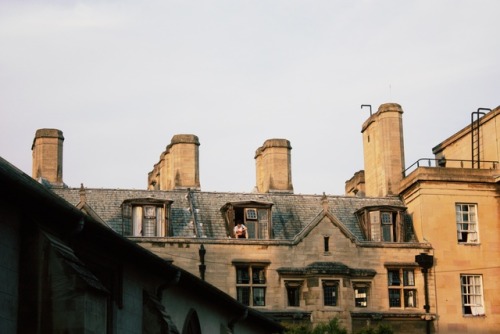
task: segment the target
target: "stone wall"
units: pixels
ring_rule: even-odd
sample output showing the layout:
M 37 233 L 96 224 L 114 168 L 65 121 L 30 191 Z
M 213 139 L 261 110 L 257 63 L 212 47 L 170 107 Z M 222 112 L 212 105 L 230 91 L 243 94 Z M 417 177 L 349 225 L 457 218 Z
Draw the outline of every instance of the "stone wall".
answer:
M 199 248 L 202 243 L 205 249 L 206 280 L 228 294 L 236 298 L 236 274 L 235 263 L 262 264 L 266 266 L 266 306 L 254 307 L 267 312 L 282 313 L 310 313 L 313 322 L 325 322 L 337 315 L 348 328 L 352 328 L 351 312 L 367 312 L 371 315 L 376 314 L 384 318 L 384 314 L 394 313 L 398 314 L 398 321 L 410 318 L 421 323 L 419 316 L 423 314 L 424 287 L 422 275 L 415 263 L 415 256 L 430 249 L 423 244 L 368 243 L 357 243 L 347 236 L 329 218 L 324 217 L 301 240 L 289 241 L 240 240 L 188 239 L 170 240 L 166 238 L 155 241 L 151 239 L 137 238 L 132 240 L 165 259 L 175 259 L 173 263 L 199 276 Z M 411 309 L 389 309 L 387 267 L 393 265 L 414 267 L 418 306 Z M 339 281 L 340 303 L 336 306 L 324 306 L 322 280 L 326 279 Z M 368 308 L 357 308 L 354 304 L 353 283 L 367 282 L 370 287 Z M 287 306 L 286 280 L 295 280 L 302 281 L 299 307 Z M 355 269 L 375 272 L 375 276 L 355 274 Z M 331 273 L 344 265 L 352 270 L 348 272 Z M 329 250 L 325 251 L 325 236 L 328 236 Z M 435 300 L 434 287 L 431 287 L 431 300 Z M 295 274 L 285 273 L 289 267 Z M 325 263 L 314 267 L 313 263 Z M 431 309 L 435 311 L 434 301 Z M 322 266 L 326 266 L 322 272 Z

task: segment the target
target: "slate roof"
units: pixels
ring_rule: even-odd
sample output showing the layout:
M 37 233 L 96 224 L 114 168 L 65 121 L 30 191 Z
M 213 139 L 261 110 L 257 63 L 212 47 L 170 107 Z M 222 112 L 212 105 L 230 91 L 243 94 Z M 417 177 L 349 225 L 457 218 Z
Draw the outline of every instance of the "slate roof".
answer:
M 74 253 L 72 249 L 59 240 L 52 236 L 44 232 L 45 237 L 46 237 L 55 253 L 61 258 L 63 263 L 67 266 L 84 282 L 90 287 L 94 289 L 106 293 L 110 293 L 105 287 L 99 280 L 85 265 Z
M 323 210 L 322 201 L 323 195 L 311 195 L 276 193 L 268 193 L 264 194 L 256 193 L 212 192 L 194 191 L 189 194 L 187 190 L 164 191 L 154 190 L 100 189 L 85 189 L 86 204 L 91 207 L 105 223 L 119 233 L 123 231 L 121 204 L 126 200 L 137 198 L 150 198 L 173 201 L 171 209 L 171 223 L 173 227 L 173 237 L 191 238 L 195 236 L 189 196 L 191 196 L 199 237 L 220 239 L 227 238 L 227 233 L 223 215 L 220 209 L 229 202 L 250 201 L 273 203 L 272 210 L 272 225 L 274 239 L 283 240 L 291 240 L 320 214 Z M 355 212 L 363 207 L 384 206 L 404 207 L 403 203 L 398 197 L 376 198 L 341 196 L 326 196 L 330 213 L 360 241 L 365 240 L 358 223 Z M 59 195 L 75 205 L 80 202 L 79 189 L 74 188 L 53 189 Z

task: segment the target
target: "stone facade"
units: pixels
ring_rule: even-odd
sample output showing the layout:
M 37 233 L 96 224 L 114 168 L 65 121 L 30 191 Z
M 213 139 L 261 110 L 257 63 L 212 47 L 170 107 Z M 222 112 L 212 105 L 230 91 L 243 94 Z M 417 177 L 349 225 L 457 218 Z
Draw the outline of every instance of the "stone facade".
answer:
M 459 332 L 492 333 L 499 327 L 498 307 L 500 300 L 493 291 L 498 289 L 498 232 L 499 212 L 498 135 L 497 108 L 479 119 L 476 124 L 480 126 L 479 144 L 472 144 L 469 126 L 434 148 L 435 158 L 426 159 L 426 168 L 418 162 L 405 171 L 401 105 L 387 102 L 362 125 L 365 163 L 365 170 L 357 172 L 346 184 L 346 196 L 292 194 L 290 143 L 283 139 L 272 139 L 256 150 L 256 193 L 230 193 L 204 192 L 194 176 L 198 174 L 197 154 L 186 155 L 188 173 L 171 173 L 174 155 L 168 146 L 149 176 L 149 190 L 85 189 L 52 189 L 60 196 L 135 243 L 195 275 L 198 275 L 239 301 L 284 322 L 323 322 L 337 316 L 353 334 L 366 325 L 387 323 L 398 333 L 455 333 Z M 248 227 L 246 238 L 236 239 L 232 228 L 239 219 Z M 478 147 L 481 163 L 474 169 L 467 167 L 473 145 Z M 176 177 L 175 186 L 168 185 L 174 178 L 164 178 L 165 172 Z M 191 141 L 189 151 L 197 150 L 198 145 Z
M 481 126 L 481 163 L 472 168 L 471 126 L 466 127 L 438 145 L 433 150 L 437 162 L 446 158 L 446 162 L 437 167 L 419 167 L 412 171 L 401 183 L 400 193 L 408 208 L 408 212 L 412 215 L 417 235 L 420 240 L 426 240 L 433 245 L 436 264 L 434 270 L 435 285 L 438 292 L 436 301 L 439 308 L 439 316 L 436 322 L 438 333 L 496 333 L 500 327 L 500 319 L 499 312 L 500 300 L 496 292 L 500 287 L 498 281 L 500 274 L 500 232 L 499 227 L 500 217 L 498 157 L 499 158 L 498 138 L 500 128 L 498 116 L 499 107 L 479 119 Z M 464 295 L 472 280 L 477 293 L 470 303 Z M 465 214 L 467 221 L 462 220 Z
M 238 300 L 238 268 L 255 266 L 264 269 L 265 281 L 264 305 L 252 305 L 256 309 L 284 322 L 323 322 L 338 316 L 344 325 L 354 332 L 369 324 L 388 322 L 395 328 L 403 326 L 421 332 L 425 325 L 423 309 L 424 289 L 421 271 L 414 258 L 421 253 L 433 254 L 430 244 L 416 242 L 415 237 L 406 242 L 384 242 L 367 240 L 354 213 L 369 209 L 374 213 L 395 208 L 402 209 L 402 202 L 396 198 L 366 198 L 312 195 L 298 195 L 278 193 L 256 194 L 190 192 L 186 191 L 165 192 L 160 191 L 85 189 L 85 198 L 87 205 L 97 211 L 102 219 L 117 231 L 123 233 L 122 203 L 129 199 L 149 197 L 158 201 L 171 200 L 169 219 L 171 235 L 149 237 L 141 236 L 129 237 L 132 241 L 193 274 L 201 276 L 200 267 L 202 263 L 199 254 L 202 245 L 206 253 L 204 257 L 204 279 Z M 261 238 L 236 239 L 231 236 L 221 211 L 231 201 L 253 207 L 260 203 L 272 203 L 272 237 Z M 415 281 L 411 288 L 415 290 L 417 303 L 414 307 L 389 308 L 388 283 L 388 271 L 394 268 L 412 270 Z M 325 306 L 323 281 L 338 284 L 338 300 L 335 306 Z M 72 203 L 79 203 L 81 196 L 79 189 L 58 189 L 54 190 Z M 297 305 L 289 305 L 287 285 L 290 281 L 300 285 Z M 359 285 L 367 288 L 367 303 L 362 306 L 355 304 L 355 289 Z M 191 210 L 190 201 L 194 203 Z

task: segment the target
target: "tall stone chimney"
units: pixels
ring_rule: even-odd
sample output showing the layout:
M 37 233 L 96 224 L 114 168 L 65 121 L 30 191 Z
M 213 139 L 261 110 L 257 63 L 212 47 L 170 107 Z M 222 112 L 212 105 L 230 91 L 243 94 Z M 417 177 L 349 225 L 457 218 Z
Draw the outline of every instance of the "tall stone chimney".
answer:
M 404 148 L 402 118 L 403 111 L 400 105 L 395 103 L 387 103 L 381 105 L 376 113 L 370 116 L 365 122 L 362 127 L 364 154 L 364 171 L 366 196 L 379 197 L 389 196 L 398 194 L 400 181 L 402 180 L 402 172 L 405 165 L 404 158 Z
M 55 129 L 38 129 L 36 132 L 32 147 L 32 177 L 42 183 L 46 182 L 55 187 L 60 187 L 64 186 L 63 179 L 63 143 L 64 139 L 62 131 Z
M 285 139 L 270 139 L 265 141 L 263 145 L 256 150 L 255 158 L 256 162 L 256 173 L 257 191 L 260 193 L 281 192 L 288 193 L 293 193 L 293 188 L 291 174 L 291 149 L 290 142 Z
M 199 169 L 199 140 L 197 136 L 189 134 L 179 134 L 173 136 L 170 143 L 160 157 L 160 161 L 155 165 L 153 171 L 148 174 L 148 189 L 163 190 L 185 189 L 189 188 L 195 190 L 200 190 Z

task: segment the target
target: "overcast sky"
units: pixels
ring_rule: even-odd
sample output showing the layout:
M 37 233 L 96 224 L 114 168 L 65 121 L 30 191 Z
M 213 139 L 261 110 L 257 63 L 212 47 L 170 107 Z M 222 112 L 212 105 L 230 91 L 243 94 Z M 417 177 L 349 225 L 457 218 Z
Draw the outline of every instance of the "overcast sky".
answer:
M 248 192 L 256 186 L 254 152 L 269 138 L 289 139 L 292 147 L 292 179 L 296 194 L 343 194 L 345 181 L 363 167 L 361 125 L 370 113 L 360 105 L 371 103 L 374 113 L 381 103 L 394 102 L 402 104 L 406 163 L 407 167 L 419 158 L 432 157 L 432 147 L 470 123 L 470 112 L 500 105 L 500 0 L 366 1 L 295 1 L 291 0 L 159 1 L 13 1 L 0 0 L 0 155 L 31 176 L 31 147 L 35 132 L 38 128 L 57 128 L 64 132 L 64 180 L 70 187 L 123 188 L 147 189 L 147 175 L 175 134 L 196 134 L 200 141 L 200 177 L 202 190 Z

